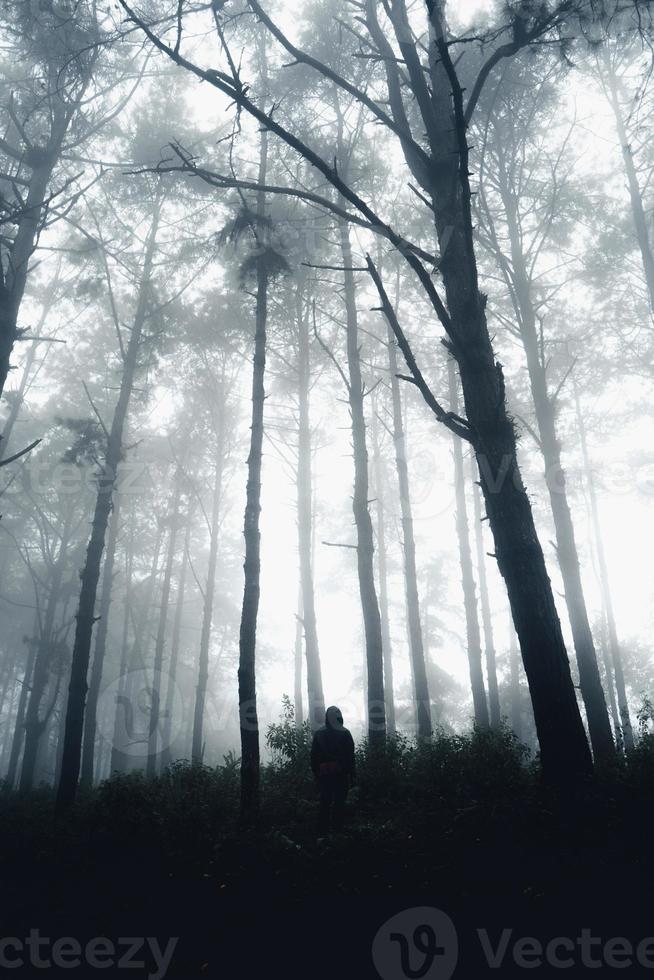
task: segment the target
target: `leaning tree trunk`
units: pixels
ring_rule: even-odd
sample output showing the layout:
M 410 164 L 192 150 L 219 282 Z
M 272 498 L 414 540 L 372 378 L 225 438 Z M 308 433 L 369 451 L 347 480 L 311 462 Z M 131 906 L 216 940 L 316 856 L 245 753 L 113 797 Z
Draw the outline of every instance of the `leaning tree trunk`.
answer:
M 324 723 L 325 707 L 316 617 L 312 554 L 313 507 L 312 484 L 312 446 L 309 402 L 310 380 L 309 324 L 303 312 L 301 295 L 298 289 L 297 314 L 298 340 L 298 449 L 297 482 L 298 542 L 300 573 L 301 612 L 304 633 L 305 653 L 307 669 L 308 717 L 313 730 Z
M 428 738 L 432 735 L 431 705 L 426 666 L 426 661 L 420 613 L 415 541 L 406 448 L 406 441 L 398 376 L 396 342 L 390 325 L 388 331 L 388 346 L 393 414 L 393 434 L 401 513 L 403 557 L 408 630 L 416 711 L 417 735 L 421 738 Z
M 136 373 L 143 329 L 146 321 L 150 299 L 150 283 L 160 210 L 160 202 L 155 211 L 146 247 L 142 279 L 140 284 L 136 311 L 128 345 L 125 351 L 120 391 L 107 441 L 105 462 L 100 475 L 92 528 L 81 578 L 81 586 L 72 659 L 61 773 L 57 794 L 57 805 L 61 808 L 74 802 L 77 790 L 81 753 L 86 696 L 88 688 L 87 677 L 95 612 L 96 597 L 106 534 L 112 508 L 113 491 L 123 452 L 123 435 Z
M 430 195 L 440 253 L 439 270 L 444 284 L 447 309 L 441 308 L 426 277 L 420 278 L 447 330 L 449 347 L 459 366 L 466 413 L 464 429 L 476 455 L 499 571 L 505 580 L 528 679 L 540 745 L 543 770 L 548 779 L 571 785 L 579 775 L 592 772 L 592 761 L 575 693 L 563 636 L 529 500 L 517 463 L 516 434 L 506 408 L 503 372 L 494 355 L 486 318 L 486 297 L 480 292 L 474 243 L 469 172 L 468 122 L 464 108 L 464 95 L 450 55 L 442 2 L 430 5 L 430 91 L 426 91 L 422 68 L 416 65 L 404 5 L 398 4 L 401 22 L 397 24 L 400 47 L 412 59 L 412 81 L 422 93 L 420 107 L 428 132 L 430 156 L 425 166 L 424 181 Z
M 384 497 L 385 487 L 385 476 L 382 463 L 375 403 L 373 402 L 371 431 L 373 446 L 373 475 L 376 506 L 377 556 L 380 613 L 381 617 L 384 670 L 384 687 L 386 699 L 388 733 L 392 735 L 396 734 L 396 721 L 394 697 L 393 666 L 393 655 L 390 628 L 386 534 L 386 513 Z
M 490 711 L 490 722 L 493 727 L 498 728 L 501 722 L 501 711 L 499 697 L 495 647 L 493 633 L 486 569 L 486 555 L 484 546 L 480 494 L 474 469 L 472 474 L 474 519 L 477 562 L 486 662 L 489 707 Z
M 205 708 L 209 671 L 209 651 L 211 635 L 216 577 L 219 529 L 219 522 L 222 488 L 226 399 L 224 389 L 221 393 L 222 401 L 219 412 L 219 429 L 217 433 L 216 456 L 211 516 L 209 557 L 205 590 L 198 662 L 198 670 L 193 722 L 191 757 L 194 764 L 202 764 L 204 754 L 204 744 L 203 737 Z
M 97 707 L 103 672 L 108 632 L 108 623 L 111 604 L 115 558 L 119 521 L 119 511 L 120 497 L 117 496 L 111 519 L 104 566 L 102 588 L 99 610 L 99 621 L 91 670 L 85 717 L 80 780 L 80 786 L 88 789 L 93 785 L 95 752 L 97 729 Z
M 597 558 L 601 592 L 608 632 L 608 641 L 618 699 L 621 735 L 627 754 L 634 749 L 634 737 L 627 698 L 621 649 L 618 636 L 608 569 L 604 548 L 597 496 L 588 447 L 586 429 L 580 403 L 576 381 L 573 376 L 573 381 L 577 424 L 580 440 L 584 470 L 590 505 L 594 540 Z M 607 674 L 610 683 L 610 670 Z
M 486 728 L 489 724 L 489 716 L 483 676 L 481 641 L 478 616 L 476 593 L 470 544 L 465 488 L 463 453 L 461 439 L 455 435 L 453 439 L 454 474 L 456 505 L 456 524 L 466 627 L 466 642 L 475 721 L 476 725 Z M 449 400 L 452 412 L 458 414 L 457 380 L 454 362 L 450 359 L 448 363 L 449 381 Z
M 555 531 L 557 556 L 563 582 L 565 598 L 577 660 L 581 691 L 586 712 L 593 751 L 597 760 L 612 760 L 615 750 L 604 692 L 602 686 L 583 588 L 577 547 L 561 457 L 561 445 L 557 435 L 554 397 L 548 391 L 546 365 L 540 348 L 535 308 L 532 301 L 530 280 L 519 234 L 517 203 L 512 195 L 503 190 L 502 195 L 505 207 L 513 268 L 513 296 L 521 338 L 525 352 L 532 396 L 538 428 L 539 444 L 545 466 L 545 474 Z
M 371 745 L 384 742 L 386 730 L 386 710 L 384 686 L 383 651 L 381 619 L 374 577 L 374 545 L 373 530 L 369 507 L 368 457 L 364 405 L 364 388 L 361 373 L 358 320 L 351 248 L 348 225 L 342 220 L 338 225 L 344 273 L 347 339 L 348 395 L 351 417 L 354 469 L 353 511 L 357 537 L 357 561 L 359 588 L 363 615 L 366 653 L 368 734 Z
M 146 776 L 152 777 L 156 774 L 160 717 L 161 681 L 172 576 L 176 550 L 177 535 L 179 522 L 179 508 L 181 493 L 179 474 L 177 474 L 175 490 L 170 508 L 170 524 L 168 548 L 163 580 L 160 610 L 155 649 L 153 672 L 151 710 L 146 768 Z

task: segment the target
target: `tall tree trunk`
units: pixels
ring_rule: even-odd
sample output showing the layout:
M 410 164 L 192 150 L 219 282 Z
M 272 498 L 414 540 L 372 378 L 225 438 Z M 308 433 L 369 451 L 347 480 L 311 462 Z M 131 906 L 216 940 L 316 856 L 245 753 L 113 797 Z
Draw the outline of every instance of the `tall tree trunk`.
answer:
M 45 717 L 41 717 L 41 704 L 48 686 L 54 639 L 54 625 L 61 592 L 62 582 L 72 525 L 72 507 L 66 515 L 58 556 L 53 569 L 47 605 L 43 623 L 36 645 L 36 653 L 31 685 L 25 715 L 25 742 L 19 787 L 21 792 L 27 792 L 32 788 L 37 764 L 40 743 L 48 721 L 49 711 Z
M 3 270 L 4 282 L 0 274 L 0 396 L 3 392 L 10 369 L 10 359 L 18 333 L 18 319 L 27 281 L 29 262 L 36 246 L 38 231 L 48 187 L 64 133 L 63 129 L 51 143 L 44 155 L 44 163 L 32 171 L 24 210 L 21 214 L 11 250 L 7 269 Z
M 157 772 L 158 741 L 160 720 L 161 681 L 172 576 L 176 550 L 177 535 L 179 523 L 179 510 L 181 491 L 180 474 L 176 475 L 176 484 L 170 509 L 170 524 L 168 548 L 163 580 L 160 611 L 155 648 L 153 671 L 151 711 L 146 768 L 146 776 L 153 777 Z
M 649 299 L 650 309 L 654 312 L 654 256 L 649 231 L 649 222 L 645 212 L 642 193 L 632 153 L 631 142 L 627 133 L 618 91 L 618 80 L 605 44 L 600 46 L 601 55 L 597 58 L 603 62 L 600 74 L 608 100 L 614 116 L 628 186 L 634 230 L 640 253 Z
M 522 739 L 523 735 L 520 689 L 519 659 L 518 650 L 518 639 L 513 624 L 512 619 L 509 624 L 510 640 L 510 648 L 509 652 L 510 664 L 510 693 L 511 715 L 511 726 L 514 733 L 518 739 Z
M 160 575 L 159 561 L 164 537 L 164 522 L 158 519 L 152 559 L 144 596 L 139 604 L 140 612 L 136 621 L 131 603 L 126 606 L 126 612 L 133 626 L 133 641 L 128 655 L 126 643 L 124 646 L 114 720 L 116 735 L 113 743 L 116 748 L 117 770 L 129 771 L 131 761 L 140 761 L 141 751 L 129 752 L 130 745 L 144 746 L 148 742 L 150 728 L 150 705 L 144 706 L 144 696 L 151 702 L 151 685 L 146 665 L 154 611 L 157 585 Z M 147 729 L 137 728 L 135 707 L 142 714 L 147 714 Z M 128 626 L 126 621 L 124 627 L 126 638 Z
M 303 310 L 302 295 L 298 288 L 296 320 L 298 329 L 298 456 L 297 479 L 298 544 L 300 572 L 301 611 L 304 635 L 307 670 L 308 718 L 313 730 L 324 723 L 325 707 L 316 618 L 312 554 L 313 507 L 312 482 L 312 446 L 310 420 L 310 366 L 309 325 Z
M 211 515 L 209 559 L 203 605 L 203 612 L 198 663 L 198 670 L 194 711 L 191 757 L 194 763 L 202 764 L 204 751 L 203 731 L 205 708 L 209 669 L 209 657 L 217 565 L 220 508 L 222 496 L 222 485 L 224 458 L 224 435 L 226 400 L 224 389 L 221 393 L 221 406 L 219 415 L 216 450 L 216 457 Z
M 33 673 L 37 650 L 38 617 L 36 618 L 34 633 L 34 638 L 25 641 L 28 645 L 28 653 L 19 696 L 6 779 L 10 789 L 15 786 L 18 764 L 25 734 L 24 722 L 28 696 L 32 682 Z
M 475 722 L 479 727 L 489 727 L 489 716 L 483 677 L 481 643 L 469 532 L 465 488 L 463 453 L 460 437 L 453 436 L 454 473 L 456 506 L 456 524 L 466 625 L 466 640 Z M 452 412 L 458 415 L 458 405 L 457 382 L 454 362 L 451 358 L 448 363 L 449 391 L 449 400 Z
M 239 636 L 238 692 L 241 753 L 241 789 L 240 806 L 242 823 L 249 824 L 257 820 L 259 805 L 260 753 L 256 690 L 256 634 L 260 594 L 260 537 L 261 481 L 264 427 L 265 377 L 267 347 L 268 277 L 263 261 L 258 261 L 256 269 L 256 301 L 254 347 L 251 399 L 251 430 L 247 469 L 246 500 L 244 519 L 244 587 Z M 262 128 L 260 136 L 259 182 L 262 186 L 266 180 L 268 156 L 268 133 Z M 266 201 L 264 191 L 257 193 L 257 218 L 265 218 Z M 265 46 L 264 42 L 262 66 L 265 75 Z M 258 235 L 262 234 L 263 221 L 260 219 Z
M 501 718 L 496 661 L 496 653 L 494 641 L 485 561 L 486 557 L 484 546 L 480 494 L 475 470 L 473 465 L 472 472 L 473 500 L 476 550 L 480 597 L 485 648 L 489 706 L 490 710 L 490 722 L 493 727 L 498 728 L 501 722 Z
M 7 419 L 4 425 L 0 439 L 0 460 L 4 459 L 7 452 L 10 437 L 24 401 L 25 393 L 36 355 L 39 344 L 39 341 L 33 341 L 30 346 L 26 356 L 20 383 L 18 388 L 13 394 Z
M 351 248 L 348 224 L 340 220 L 338 226 L 344 274 L 347 337 L 348 397 L 351 417 L 354 469 L 353 511 L 357 537 L 357 557 L 358 577 L 364 625 L 366 651 L 368 736 L 371 745 L 384 742 L 386 730 L 386 711 L 383 668 L 383 651 L 381 619 L 374 577 L 374 545 L 373 530 L 369 507 L 368 457 L 364 405 L 364 388 L 361 373 L 358 320 Z
M 600 647 L 605 671 L 610 710 L 616 742 L 616 746 L 619 752 L 624 751 L 621 720 L 616 697 L 615 686 L 613 682 L 613 672 L 609 647 L 607 640 L 608 629 L 605 614 L 602 619 L 600 642 Z
M 12 716 L 14 712 L 14 704 L 16 700 L 18 673 L 18 665 L 15 660 L 7 674 L 7 684 L 10 688 L 7 706 L 7 713 L 5 721 L 5 726 L 2 738 L 2 745 L 0 751 L 0 771 L 5 771 L 5 761 L 9 752 L 16 725 L 16 719 L 13 718 L 14 725 L 12 727 Z M 4 698 L 8 692 L 4 689 L 2 701 L 4 707 Z
M 302 601 L 301 586 L 298 592 L 297 610 L 295 628 L 294 655 L 294 716 L 296 728 L 300 729 L 303 725 L 304 721 L 303 700 L 302 694 L 303 674 L 302 668 L 303 662 L 303 636 Z
M 108 623 L 111 604 L 116 547 L 119 524 L 120 495 L 117 495 L 110 523 L 103 573 L 102 587 L 99 610 L 99 621 L 91 670 L 84 724 L 84 732 L 81 767 L 80 785 L 87 789 L 93 785 L 94 771 L 94 761 L 97 730 L 97 706 L 102 680 L 108 631 Z
M 72 659 L 61 774 L 57 794 L 57 805 L 61 808 L 71 804 L 75 799 L 79 774 L 86 696 L 88 688 L 87 676 L 95 612 L 96 597 L 107 528 L 112 508 L 113 491 L 123 451 L 123 435 L 136 373 L 143 329 L 147 318 L 150 299 L 150 284 L 161 205 L 160 199 L 156 204 L 152 223 L 146 246 L 142 277 L 139 287 L 137 306 L 128 345 L 125 354 L 119 395 L 107 441 L 105 462 L 100 475 L 92 528 L 81 578 L 81 586 Z
M 417 733 L 420 738 L 429 738 L 432 733 L 431 705 L 426 666 L 426 659 L 420 613 L 414 530 L 406 449 L 406 441 L 400 392 L 395 338 L 389 325 L 388 330 L 388 348 L 393 414 L 393 433 L 401 513 L 404 573 L 409 641 L 416 710 Z
M 580 440 L 585 478 L 590 505 L 594 541 L 597 558 L 601 592 L 608 633 L 608 641 L 617 693 L 620 718 L 620 729 L 625 750 L 628 754 L 634 747 L 634 737 L 627 698 L 621 649 L 618 636 L 608 569 L 604 548 L 597 496 L 588 447 L 586 429 L 580 402 L 576 380 L 573 376 L 573 382 L 577 424 Z M 610 670 L 607 674 L 609 686 L 611 675 Z
M 191 537 L 193 508 L 188 511 L 183 553 L 181 558 L 171 645 L 171 653 L 168 672 L 168 678 L 162 737 L 162 756 L 161 761 L 162 769 L 171 764 L 172 758 L 172 739 L 173 725 L 174 699 L 179 658 L 182 623 L 184 608 L 187 568 Z
M 0 461 L 6 456 L 10 438 L 24 402 L 25 396 L 28 389 L 36 355 L 42 341 L 36 338 L 29 346 L 22 369 L 21 380 L 13 395 L 0 440 Z M 50 284 L 43 299 L 41 313 L 39 320 L 34 327 L 33 332 L 38 338 L 45 325 L 53 303 L 59 279 L 62 262 L 60 258 Z
M 557 557 L 563 581 L 565 598 L 576 654 L 582 695 L 585 706 L 592 747 L 597 760 L 611 760 L 615 750 L 583 589 L 579 559 L 561 455 L 561 445 L 557 435 L 554 399 L 548 389 L 545 358 L 539 338 L 535 311 L 532 299 L 530 279 L 520 237 L 517 201 L 504 184 L 501 190 L 509 235 L 513 272 L 512 296 L 521 338 L 526 356 L 531 391 L 537 422 L 540 448 L 545 466 L 545 475 L 555 530 Z
M 385 477 L 380 448 L 378 422 L 375 403 L 373 403 L 371 430 L 373 449 L 372 468 L 376 505 L 377 555 L 380 612 L 381 620 L 384 672 L 384 686 L 386 702 L 388 734 L 396 735 L 396 720 L 394 698 L 392 641 L 391 643 L 389 608 L 386 533 L 385 521 L 386 517 L 384 496 L 385 490 Z
M 6 753 L 9 751 L 10 737 L 12 730 L 12 718 L 16 693 L 19 669 L 18 662 L 18 655 L 12 650 L 13 655 L 9 654 L 4 664 L 5 668 L 2 689 L 0 693 L 0 717 L 6 705 L 6 715 L 3 728 L 2 741 L 0 749 L 0 772 L 4 771 Z
M 502 367 L 495 359 L 486 318 L 486 297 L 480 293 L 474 244 L 469 175 L 469 152 L 463 93 L 450 56 L 442 2 L 430 6 L 430 56 L 431 96 L 423 101 L 431 155 L 425 180 L 434 210 L 436 233 L 440 250 L 439 270 L 444 282 L 447 311 L 444 316 L 425 276 L 420 278 L 434 305 L 447 324 L 448 344 L 459 365 L 466 412 L 466 428 L 476 456 L 500 573 L 505 580 L 530 688 L 545 775 L 551 780 L 573 785 L 579 775 L 592 772 L 592 761 L 572 681 L 564 640 L 530 504 L 517 462 L 515 429 L 507 414 Z M 411 32 L 400 23 L 401 48 L 412 54 Z M 424 80 L 420 69 L 414 82 L 424 89 Z

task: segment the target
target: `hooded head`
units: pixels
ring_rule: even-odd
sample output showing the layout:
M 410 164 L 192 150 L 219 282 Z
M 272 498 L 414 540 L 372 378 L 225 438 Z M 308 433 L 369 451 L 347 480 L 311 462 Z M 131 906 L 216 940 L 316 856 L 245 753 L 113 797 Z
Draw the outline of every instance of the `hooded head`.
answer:
M 336 706 L 331 706 L 326 709 L 325 721 L 327 728 L 339 729 L 343 727 L 343 717 L 340 709 Z

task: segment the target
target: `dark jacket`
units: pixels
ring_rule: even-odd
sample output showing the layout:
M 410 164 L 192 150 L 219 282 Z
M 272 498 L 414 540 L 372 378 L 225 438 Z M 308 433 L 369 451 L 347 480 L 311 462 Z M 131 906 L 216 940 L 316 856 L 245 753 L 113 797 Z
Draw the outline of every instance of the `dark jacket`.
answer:
M 351 733 L 341 724 L 330 724 L 329 712 L 326 724 L 315 732 L 311 751 L 311 768 L 316 777 L 321 776 L 321 765 L 323 774 L 327 771 L 337 775 L 355 776 L 355 750 L 354 743 Z

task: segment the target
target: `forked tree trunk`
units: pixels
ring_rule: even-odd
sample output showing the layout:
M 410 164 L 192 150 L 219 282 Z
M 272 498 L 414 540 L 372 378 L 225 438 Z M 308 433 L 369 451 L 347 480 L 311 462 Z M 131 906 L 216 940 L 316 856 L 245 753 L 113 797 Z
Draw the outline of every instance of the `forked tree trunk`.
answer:
M 393 655 L 390 628 L 386 534 L 386 515 L 384 498 L 385 488 L 385 476 L 382 463 L 376 406 L 373 402 L 371 429 L 373 448 L 373 458 L 372 462 L 374 489 L 376 501 L 377 558 L 379 589 L 379 598 L 382 634 L 384 673 L 384 686 L 387 714 L 387 729 L 389 734 L 396 735 L 396 720 L 394 698 L 393 667 Z
M 312 554 L 313 510 L 312 477 L 312 445 L 310 415 L 310 364 L 309 325 L 303 309 L 301 292 L 298 288 L 296 320 L 298 331 L 298 449 L 297 482 L 298 544 L 299 557 L 301 605 L 300 612 L 303 627 L 307 673 L 307 692 L 308 696 L 307 715 L 312 728 L 320 727 L 324 723 L 325 707 L 316 617 Z
M 473 465 L 472 469 L 473 507 L 478 575 L 486 660 L 487 683 L 491 725 L 496 728 L 501 724 L 501 712 L 499 696 L 495 647 L 494 640 L 486 570 L 486 555 L 484 547 L 480 493 L 476 478 L 477 474 Z
M 485 728 L 489 726 L 489 716 L 483 676 L 481 641 L 469 532 L 465 488 L 463 453 L 461 439 L 455 435 L 453 441 L 454 474 L 456 507 L 456 525 L 466 626 L 466 643 L 475 721 L 476 725 Z M 449 402 L 453 413 L 458 414 L 457 380 L 454 362 L 450 359 L 448 363 L 449 391 Z
M 97 729 L 97 707 L 103 672 L 108 632 L 108 624 L 114 574 L 114 568 L 119 519 L 120 496 L 117 494 L 111 519 L 103 572 L 103 577 L 99 611 L 99 621 L 91 670 L 84 724 L 84 733 L 80 779 L 80 786 L 88 789 L 93 785 L 94 775 L 94 764 Z
M 500 573 L 505 580 L 529 684 L 541 752 L 542 766 L 547 779 L 573 785 L 580 774 L 592 772 L 592 761 L 575 693 L 563 636 L 529 500 L 517 462 L 515 429 L 506 409 L 503 370 L 494 355 L 486 318 L 486 297 L 480 293 L 474 244 L 469 175 L 469 152 L 463 93 L 450 57 L 442 2 L 434 2 L 430 8 L 431 45 L 430 50 L 431 100 L 425 111 L 429 120 L 431 157 L 427 182 L 434 210 L 436 231 L 441 254 L 439 268 L 444 283 L 450 348 L 459 366 L 468 427 L 477 461 Z
M 393 433 L 401 513 L 403 558 L 408 630 L 416 713 L 416 730 L 419 738 L 428 738 L 432 735 L 431 703 L 427 676 L 426 661 L 420 612 L 414 531 L 406 448 L 406 441 L 399 384 L 396 345 L 395 338 L 389 325 L 388 330 L 388 348 L 393 414 Z
M 112 508 L 113 491 L 123 451 L 123 435 L 136 373 L 143 329 L 146 321 L 150 299 L 150 283 L 161 204 L 158 201 L 148 238 L 134 321 L 125 354 L 119 395 L 107 441 L 105 462 L 100 475 L 92 528 L 81 578 L 81 587 L 72 659 L 61 773 L 57 795 L 57 805 L 61 808 L 70 805 L 76 796 L 79 773 L 86 697 L 88 688 L 87 677 L 95 612 L 96 598 L 106 534 Z
M 381 619 L 374 577 L 374 544 L 372 523 L 369 508 L 368 456 L 364 407 L 364 390 L 361 372 L 358 321 L 351 249 L 348 225 L 340 220 L 338 226 L 344 274 L 347 338 L 348 396 L 351 417 L 354 466 L 353 510 L 357 539 L 356 547 L 359 588 L 363 615 L 366 651 L 368 736 L 372 746 L 384 742 L 386 731 L 386 708 L 384 692 L 383 653 Z

